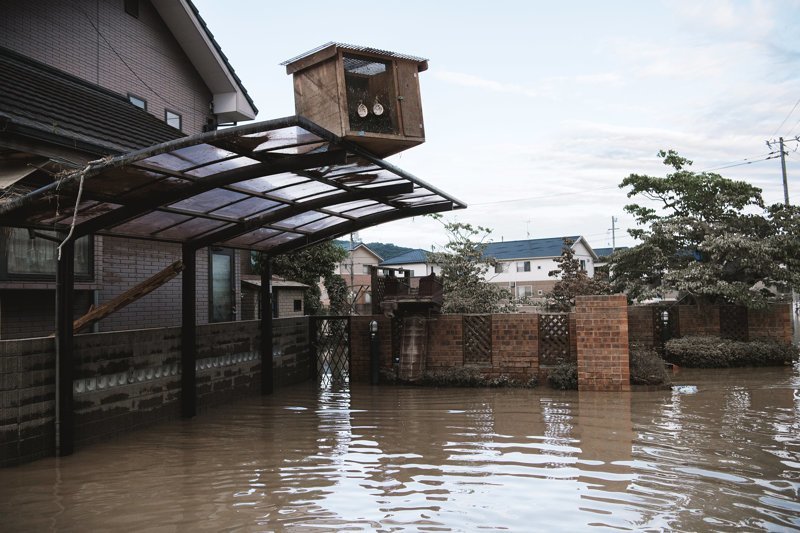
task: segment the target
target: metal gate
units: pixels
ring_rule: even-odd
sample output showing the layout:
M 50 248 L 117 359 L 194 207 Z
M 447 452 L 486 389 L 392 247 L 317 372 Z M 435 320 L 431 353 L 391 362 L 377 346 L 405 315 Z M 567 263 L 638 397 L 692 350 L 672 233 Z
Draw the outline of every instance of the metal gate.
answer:
M 664 357 L 664 349 L 666 342 L 673 338 L 680 337 L 679 322 L 679 307 L 675 305 L 657 305 L 652 307 L 653 333 L 653 347 L 660 356 Z
M 333 384 L 349 384 L 350 372 L 350 316 L 311 316 L 312 344 L 316 361 L 316 376 L 321 386 L 329 386 Z

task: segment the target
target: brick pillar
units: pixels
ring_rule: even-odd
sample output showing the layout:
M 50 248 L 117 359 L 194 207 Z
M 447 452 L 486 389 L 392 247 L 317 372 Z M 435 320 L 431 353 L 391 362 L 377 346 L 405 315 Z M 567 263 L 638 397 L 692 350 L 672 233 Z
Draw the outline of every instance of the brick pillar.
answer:
M 577 296 L 575 311 L 579 391 L 630 391 L 628 339 L 628 314 L 626 297 L 622 295 L 610 295 L 606 296 Z

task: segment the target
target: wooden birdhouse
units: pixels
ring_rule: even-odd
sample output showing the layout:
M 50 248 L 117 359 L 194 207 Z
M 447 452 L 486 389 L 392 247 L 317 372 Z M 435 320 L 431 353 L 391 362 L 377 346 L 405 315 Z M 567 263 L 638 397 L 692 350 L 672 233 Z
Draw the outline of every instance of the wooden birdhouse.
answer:
M 305 117 L 341 137 L 354 141 L 376 155 L 384 157 L 401 151 L 424 142 L 424 131 L 418 73 L 427 69 L 427 60 L 391 52 L 337 43 L 329 43 L 283 63 L 289 75 L 293 73 L 296 114 Z

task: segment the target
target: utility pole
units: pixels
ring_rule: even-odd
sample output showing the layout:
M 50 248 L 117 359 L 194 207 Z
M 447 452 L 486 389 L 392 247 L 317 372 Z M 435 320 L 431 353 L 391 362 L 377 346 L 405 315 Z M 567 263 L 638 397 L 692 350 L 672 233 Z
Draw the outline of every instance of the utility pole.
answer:
M 773 144 L 778 144 L 779 146 L 781 165 L 783 186 L 784 198 L 784 202 L 786 206 L 790 205 L 789 200 L 788 185 L 788 181 L 785 158 L 787 154 L 785 147 L 786 142 L 793 143 L 800 143 L 800 136 L 796 136 L 785 141 L 783 137 L 779 137 L 777 141 L 775 139 L 766 141 L 767 146 L 772 150 Z M 766 159 L 772 159 L 776 157 L 773 150 Z
M 611 230 L 612 234 L 612 252 L 614 252 L 616 247 L 615 239 L 616 225 L 615 225 L 618 220 L 616 216 L 612 216 L 612 226 Z
M 783 137 L 779 137 L 780 149 L 781 163 L 784 195 L 785 205 L 789 206 L 788 184 L 786 167 L 785 158 L 784 141 Z

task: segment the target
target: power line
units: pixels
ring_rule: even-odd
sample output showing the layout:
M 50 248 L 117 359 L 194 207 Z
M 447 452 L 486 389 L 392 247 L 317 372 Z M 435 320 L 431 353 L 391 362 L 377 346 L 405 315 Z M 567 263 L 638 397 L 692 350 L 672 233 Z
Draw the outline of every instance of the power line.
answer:
M 590 189 L 585 189 L 567 192 L 550 194 L 551 195 L 545 195 L 528 197 L 518 198 L 488 202 L 474 203 L 470 204 L 471 207 L 479 206 L 492 205 L 525 201 L 543 199 L 554 197 L 570 195 L 579 195 L 600 190 L 614 189 L 619 187 L 616 185 L 612 186 L 608 186 Z
M 97 34 L 102 39 L 115 55 L 123 64 L 145 87 L 169 106 L 177 109 L 179 107 L 174 105 L 148 84 L 145 80 L 141 78 L 117 51 L 109 41 L 103 34 L 91 18 L 85 11 L 75 4 L 71 3 L 72 6 L 77 10 L 82 13 Z
M 783 126 L 789 118 L 794 112 L 800 103 L 800 99 L 799 97 L 797 101 L 794 105 L 789 113 L 783 120 L 779 126 L 776 129 L 770 137 L 774 137 Z
M 750 159 L 746 158 L 737 162 L 716 167 L 705 169 L 699 172 L 706 172 L 725 169 L 737 167 L 751 164 L 777 158 L 781 156 L 779 156 L 778 152 L 774 151 L 764 156 L 760 156 L 760 159 Z

